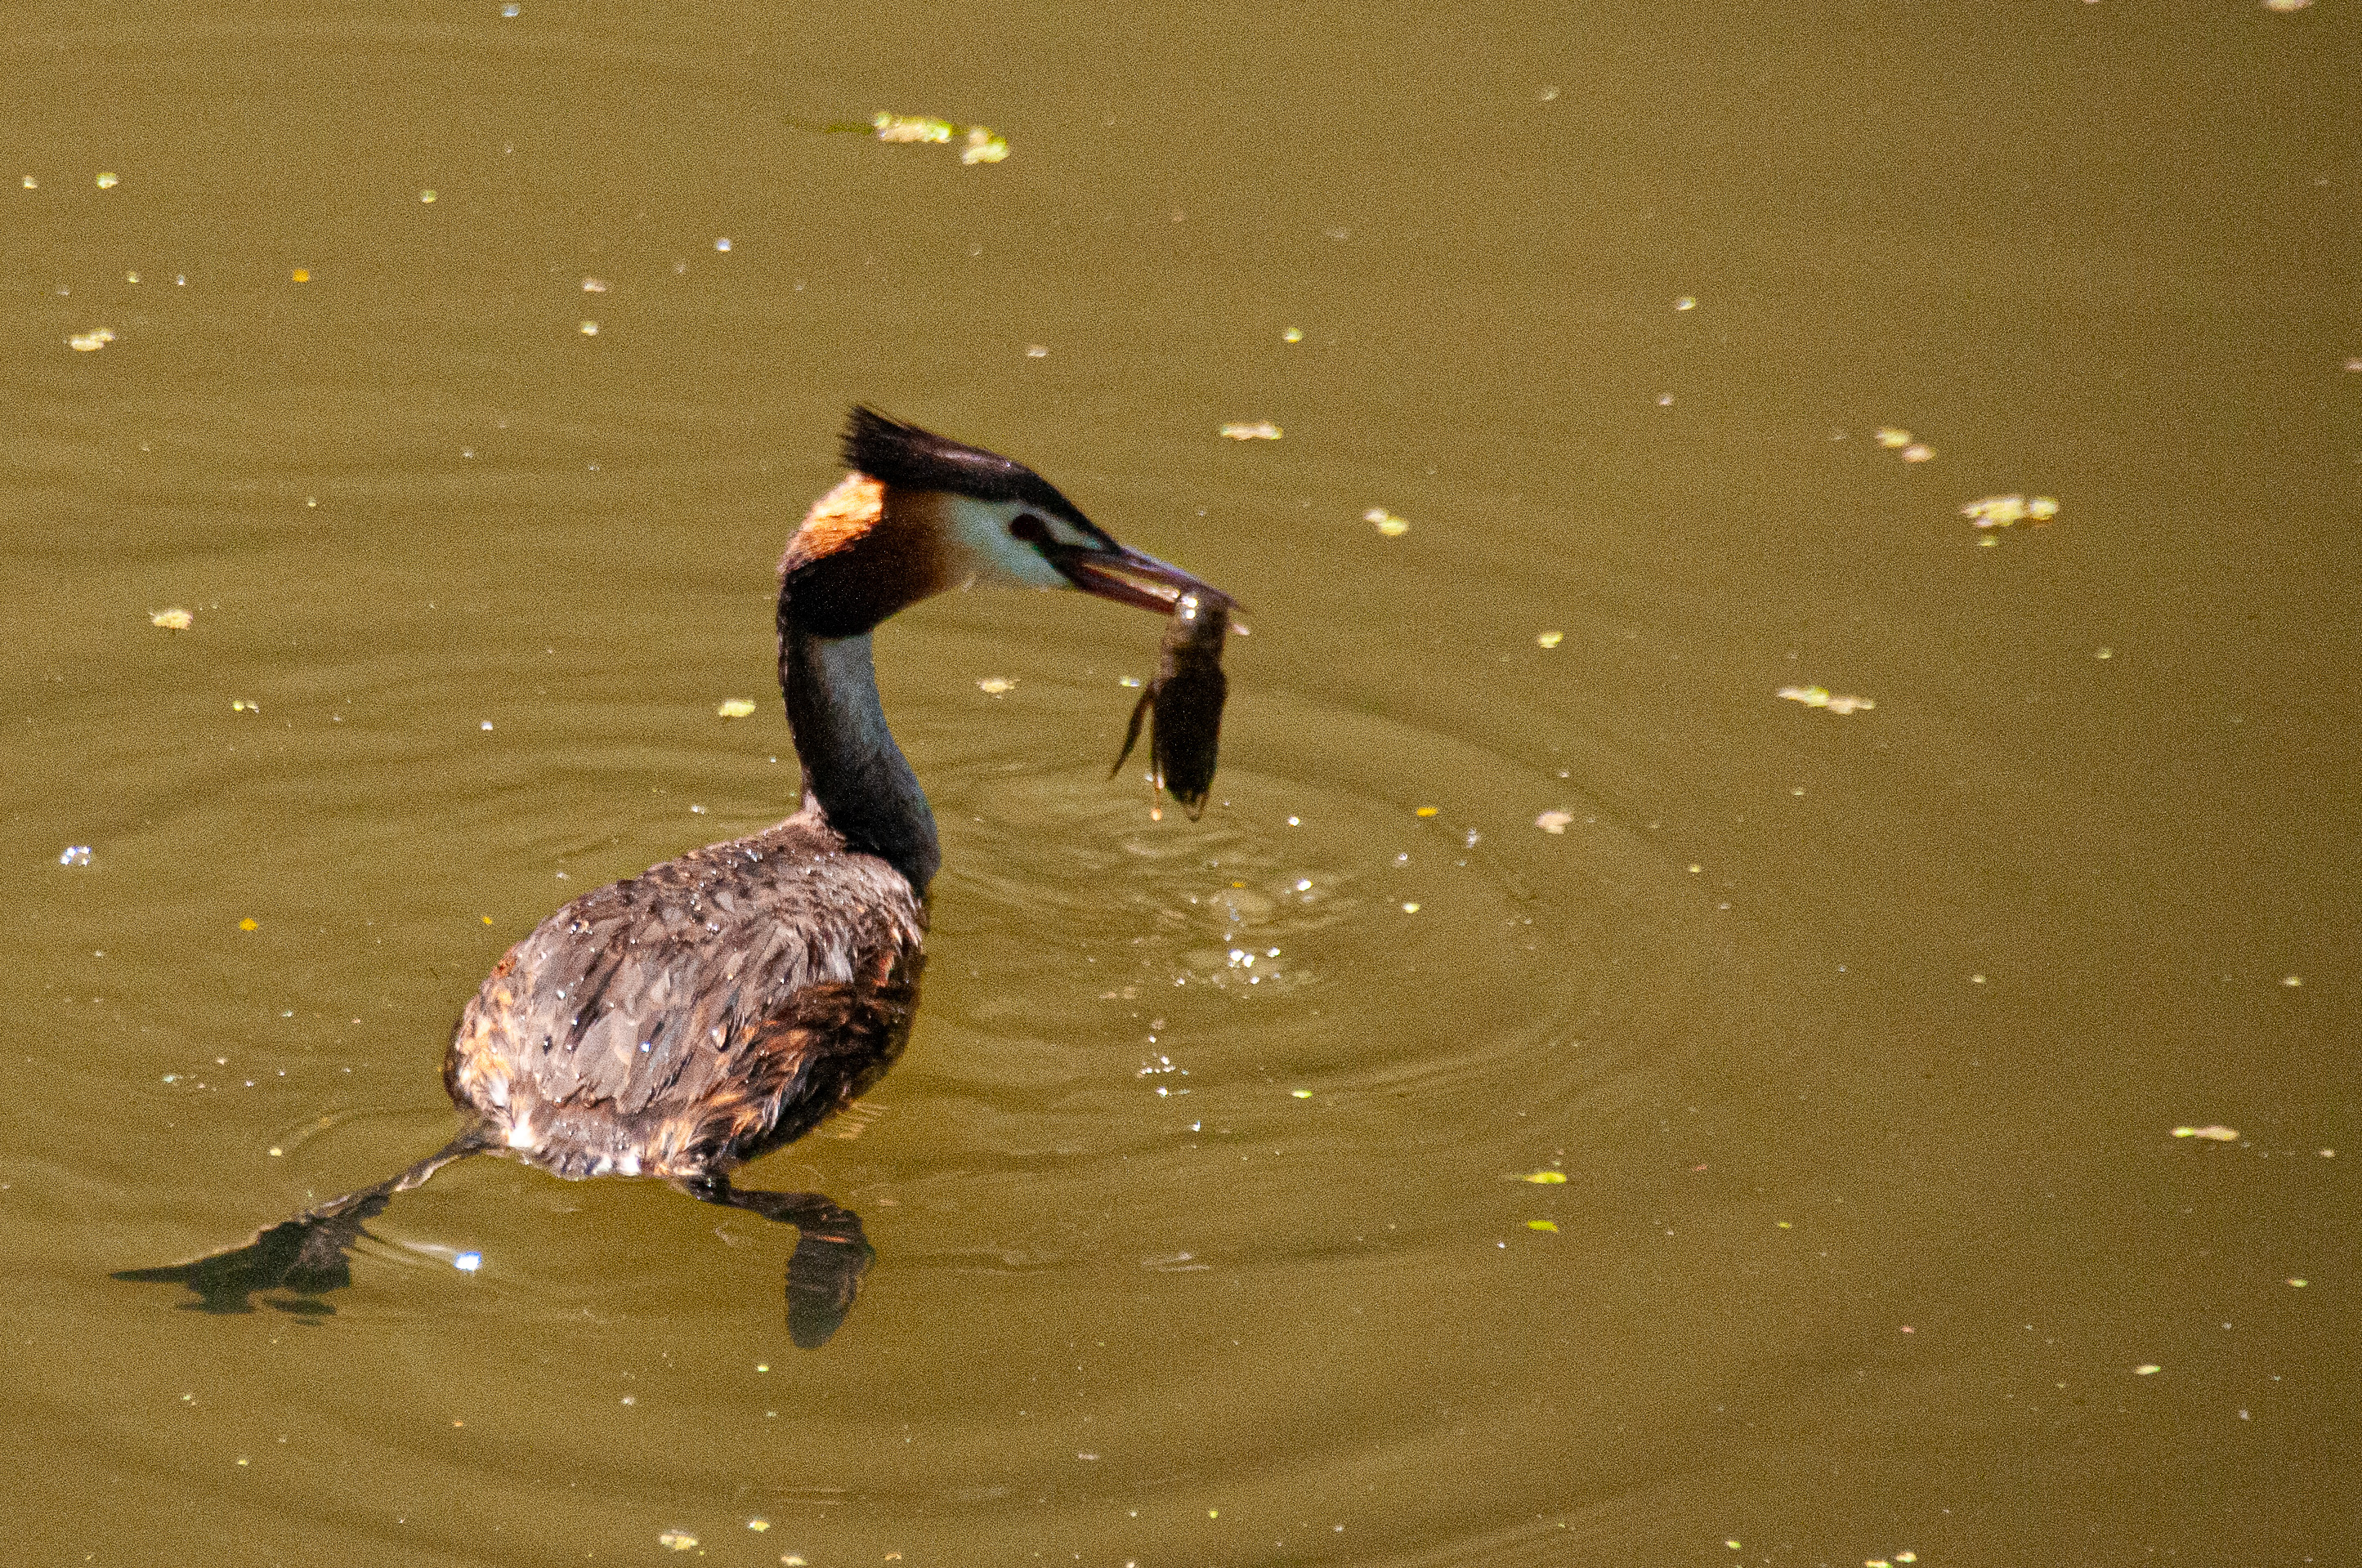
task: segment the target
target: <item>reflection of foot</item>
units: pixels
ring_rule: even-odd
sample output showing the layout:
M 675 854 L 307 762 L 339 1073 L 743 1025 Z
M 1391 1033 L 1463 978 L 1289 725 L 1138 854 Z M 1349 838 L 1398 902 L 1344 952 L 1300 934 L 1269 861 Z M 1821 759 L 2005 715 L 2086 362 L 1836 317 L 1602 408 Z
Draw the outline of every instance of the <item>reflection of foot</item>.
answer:
M 851 1310 L 876 1252 L 866 1242 L 859 1216 L 819 1194 L 737 1190 L 721 1176 L 683 1183 L 683 1189 L 704 1200 L 739 1208 L 795 1227 L 801 1232 L 788 1264 L 786 1285 L 787 1317 L 790 1338 L 799 1348 L 816 1349 L 828 1342 Z
M 288 1298 L 265 1297 L 265 1304 L 283 1312 L 314 1316 L 332 1314 L 335 1309 L 320 1297 L 323 1293 L 348 1286 L 352 1277 L 347 1253 L 362 1233 L 362 1224 L 384 1208 L 386 1198 L 380 1196 L 334 1215 L 300 1217 L 263 1229 L 248 1243 L 172 1266 L 119 1271 L 112 1276 L 117 1280 L 183 1284 L 198 1297 L 182 1305 L 188 1309 L 224 1314 L 252 1312 L 249 1297 L 259 1292 L 288 1291 Z

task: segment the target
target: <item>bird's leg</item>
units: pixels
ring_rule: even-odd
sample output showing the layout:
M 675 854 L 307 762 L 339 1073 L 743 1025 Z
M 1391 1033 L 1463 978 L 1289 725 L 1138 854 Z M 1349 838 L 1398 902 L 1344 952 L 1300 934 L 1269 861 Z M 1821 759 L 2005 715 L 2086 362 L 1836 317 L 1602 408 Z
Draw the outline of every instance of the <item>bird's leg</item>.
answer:
M 184 1307 L 212 1313 L 252 1312 L 249 1297 L 258 1292 L 287 1291 L 292 1298 L 265 1299 L 274 1309 L 303 1315 L 327 1315 L 335 1309 L 320 1295 L 351 1283 L 348 1251 L 364 1232 L 363 1225 L 383 1210 L 394 1194 L 419 1187 L 447 1164 L 490 1147 L 480 1131 L 471 1130 L 441 1150 L 382 1182 L 336 1198 L 292 1219 L 263 1229 L 245 1243 L 172 1266 L 119 1271 L 111 1276 L 119 1280 L 184 1284 L 199 1297 Z
M 855 1303 L 863 1278 L 875 1257 L 857 1215 L 820 1194 L 744 1190 L 734 1187 L 724 1176 L 710 1176 L 681 1180 L 679 1188 L 701 1200 L 738 1208 L 794 1227 L 800 1232 L 786 1270 L 787 1320 L 792 1342 L 800 1348 L 818 1349 L 833 1335 Z

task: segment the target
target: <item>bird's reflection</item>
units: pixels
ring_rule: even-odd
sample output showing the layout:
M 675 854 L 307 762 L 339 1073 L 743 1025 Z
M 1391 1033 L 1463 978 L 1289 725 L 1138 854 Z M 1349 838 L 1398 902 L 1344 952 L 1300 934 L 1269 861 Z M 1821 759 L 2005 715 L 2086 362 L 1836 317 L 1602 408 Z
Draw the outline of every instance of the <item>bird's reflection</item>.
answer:
M 480 1140 L 469 1136 L 384 1183 L 348 1195 L 260 1231 L 246 1243 L 176 1264 L 116 1272 L 116 1280 L 184 1285 L 194 1296 L 183 1308 L 213 1314 L 251 1313 L 257 1298 L 274 1310 L 309 1318 L 334 1315 L 326 1295 L 352 1284 L 351 1249 L 396 1193 L 419 1184 L 444 1164 L 484 1149 Z M 800 1232 L 786 1272 L 786 1317 L 791 1341 L 800 1348 L 817 1349 L 831 1340 L 854 1306 L 875 1255 L 857 1214 L 822 1195 L 741 1189 L 715 1176 L 680 1182 L 681 1189 L 703 1200 L 734 1207 L 795 1228 Z

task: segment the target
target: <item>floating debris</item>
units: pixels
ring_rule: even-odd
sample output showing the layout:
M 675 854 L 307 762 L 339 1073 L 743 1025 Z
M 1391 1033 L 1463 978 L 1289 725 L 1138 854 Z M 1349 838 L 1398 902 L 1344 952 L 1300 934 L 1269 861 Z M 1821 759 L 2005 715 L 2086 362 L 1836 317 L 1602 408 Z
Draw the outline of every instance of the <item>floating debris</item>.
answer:
M 2156 1375 L 2163 1369 L 2158 1364 L 2141 1364 L 2134 1368 L 2136 1375 L 2145 1376 Z
M 1017 682 L 1014 679 L 997 677 L 979 679 L 977 682 L 978 689 L 987 694 L 997 698 L 1004 695 L 1014 688 Z
M 871 119 L 877 139 L 883 142 L 905 144 L 950 143 L 956 128 L 948 121 L 926 116 L 899 116 L 881 110 Z
M 1538 634 L 1535 640 L 1540 647 L 1546 650 L 1553 649 L 1560 646 L 1563 639 L 1563 632 L 1557 630 L 1547 630 Z
M 112 171 L 102 171 L 96 174 L 94 183 L 99 190 L 112 189 L 120 182 L 119 176 Z
M 581 280 L 580 286 L 581 292 L 591 293 L 603 293 L 609 292 L 610 285 L 607 281 L 598 278 L 586 276 Z
M 252 932 L 259 929 L 259 922 L 250 917 L 242 919 L 238 923 L 238 929 L 245 932 Z
M 1283 432 L 1279 426 L 1267 421 L 1249 423 L 1231 423 L 1220 425 L 1217 433 L 1224 438 L 1241 441 L 1282 439 Z
M 1685 295 L 1677 299 L 1673 307 L 1677 312 L 1687 312 L 1696 309 L 1698 302 L 1694 297 Z
M 1372 524 L 1383 536 L 1396 537 L 1407 532 L 1410 526 L 1408 521 L 1380 507 L 1372 507 L 1363 513 L 1363 520 Z
M 2312 4 L 2312 0 L 2262 0 L 2263 9 L 2279 14 L 2290 14 L 2307 8 Z
M 431 204 L 438 199 L 438 193 L 435 189 L 429 188 L 421 190 L 418 200 L 423 204 Z
M 600 328 L 599 323 L 592 320 L 583 320 L 579 325 L 579 331 L 582 336 L 592 337 L 598 335 Z
M 729 720 L 744 719 L 750 716 L 756 712 L 756 704 L 752 701 L 740 698 L 731 698 L 722 701 L 717 706 L 716 712 L 719 717 Z
M 1527 1228 L 1531 1231 L 1553 1234 L 1558 1233 L 1558 1228 L 1553 1221 L 1547 1220 L 1530 1220 L 1526 1222 Z
M 2223 1143 L 2236 1142 L 2240 1136 L 2235 1129 L 2218 1124 L 2211 1124 L 2203 1127 L 2180 1126 L 2174 1129 L 2171 1135 L 2177 1138 L 2192 1138 Z
M 2022 522 L 2036 527 L 2047 525 L 2059 512 L 2059 503 L 2056 498 L 2045 495 L 2027 496 L 2014 493 L 1984 497 L 1960 507 L 1960 514 L 1970 519 L 1978 529 L 2009 528 Z
M 259 704 L 247 700 L 234 700 L 231 705 L 233 712 L 259 713 Z
M 159 628 L 175 632 L 183 632 L 192 628 L 193 622 L 193 612 L 178 606 L 150 613 L 151 624 Z
M 1301 328 L 1291 326 L 1285 329 L 1281 335 L 1283 342 L 1290 344 L 1301 343 L 1304 339 L 1305 335 Z
M 1907 463 L 1921 463 L 1930 460 L 1937 455 L 1934 448 L 1923 443 L 1915 442 L 1904 447 L 1899 454 L 1902 460 Z
M 975 126 L 966 128 L 960 160 L 964 166 L 998 163 L 1008 158 L 1010 149 L 1005 138 L 986 127 Z
M 1563 834 L 1573 821 L 1573 813 L 1564 811 L 1551 810 L 1540 813 L 1535 820 L 1535 825 L 1543 831 L 1554 834 Z
M 482 1258 L 480 1252 L 471 1250 L 456 1253 L 452 1260 L 453 1266 L 461 1272 L 473 1273 L 481 1269 Z
M 1814 686 L 1790 686 L 1782 688 L 1774 694 L 1780 699 L 1800 702 L 1805 706 L 1841 715 L 1875 708 L 1875 701 L 1863 696 L 1833 694 L 1827 688 Z
M 1895 427 L 1882 427 L 1873 432 L 1873 439 L 1882 447 L 1890 449 L 1900 449 L 1910 445 L 1914 438 L 1910 431 Z
M 84 332 L 72 335 L 65 341 L 76 352 L 94 352 L 116 340 L 116 336 L 109 327 L 98 326 Z
M 1536 1185 L 1562 1185 L 1568 1180 L 1563 1171 L 1553 1169 L 1540 1169 L 1525 1175 L 1518 1178 L 1524 1182 Z
M 658 1543 L 669 1550 L 679 1551 L 691 1550 L 699 1544 L 697 1537 L 689 1531 L 676 1529 L 668 1529 L 658 1534 Z
M 291 271 L 291 282 L 297 283 L 306 283 L 311 281 L 312 274 L 307 268 L 297 268 Z
M 58 864 L 67 867 L 82 867 L 91 864 L 92 851 L 90 845 L 69 845 L 61 856 Z

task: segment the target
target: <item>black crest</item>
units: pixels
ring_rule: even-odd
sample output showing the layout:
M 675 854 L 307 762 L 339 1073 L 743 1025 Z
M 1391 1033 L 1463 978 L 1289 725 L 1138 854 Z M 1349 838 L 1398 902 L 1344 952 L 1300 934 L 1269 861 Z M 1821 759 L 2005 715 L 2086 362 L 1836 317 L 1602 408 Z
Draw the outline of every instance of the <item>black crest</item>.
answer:
M 1019 500 L 1097 535 L 1100 532 L 1071 502 L 1032 470 L 1020 463 L 894 420 L 863 404 L 850 412 L 843 438 L 842 455 L 846 466 L 891 486 L 953 492 L 988 501 Z

